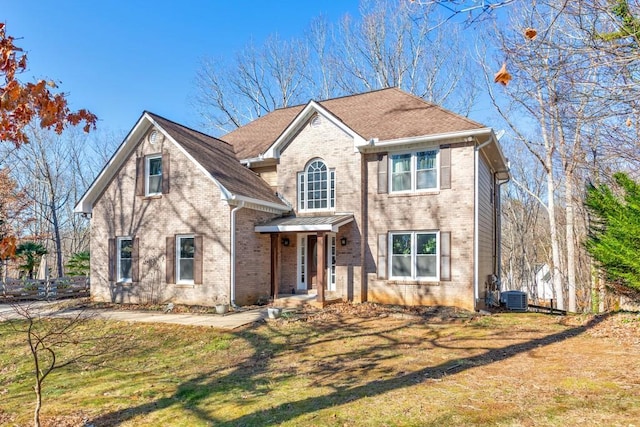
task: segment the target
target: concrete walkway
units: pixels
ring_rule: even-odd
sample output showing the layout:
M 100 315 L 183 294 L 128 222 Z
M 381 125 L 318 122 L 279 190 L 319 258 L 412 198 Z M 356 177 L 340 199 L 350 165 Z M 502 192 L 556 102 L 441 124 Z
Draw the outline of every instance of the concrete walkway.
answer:
M 267 307 L 257 309 L 230 313 L 225 315 L 207 314 L 172 313 L 103 309 L 89 309 L 84 311 L 88 317 L 95 316 L 96 318 L 128 322 L 161 323 L 175 324 L 193 326 L 204 326 L 228 330 L 232 330 L 251 323 L 262 321 L 268 317 Z M 35 310 L 40 316 L 67 317 L 77 314 L 77 309 L 73 309 L 61 311 L 56 310 L 57 302 L 36 302 L 30 304 L 30 309 Z M 0 304 L 0 321 L 19 318 L 13 307 L 7 304 Z M 21 303 L 25 307 L 29 303 Z

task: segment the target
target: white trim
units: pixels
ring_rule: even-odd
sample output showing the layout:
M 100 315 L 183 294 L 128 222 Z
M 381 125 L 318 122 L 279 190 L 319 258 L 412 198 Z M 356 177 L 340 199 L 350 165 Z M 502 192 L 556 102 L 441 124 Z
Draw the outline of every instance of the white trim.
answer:
M 299 233 L 297 236 L 297 269 L 296 274 L 297 284 L 296 289 L 302 291 L 307 289 L 308 271 L 309 273 L 308 240 L 308 236 L 318 236 L 314 233 Z M 327 243 L 324 247 L 326 252 L 326 262 L 325 275 L 327 282 L 327 290 L 332 292 L 336 291 L 337 269 L 336 274 L 332 274 L 332 267 L 336 267 L 337 264 L 332 263 L 334 251 L 337 259 L 336 233 L 327 233 Z M 302 280 L 303 272 L 305 280 Z M 304 256 L 304 265 L 302 259 Z M 304 273 L 302 270 L 304 267 Z
M 398 230 L 388 232 L 387 252 L 388 256 L 388 274 L 389 280 L 396 280 L 436 282 L 440 280 L 440 259 L 441 255 L 440 248 L 440 230 Z M 435 255 L 436 261 L 436 276 L 417 276 L 417 234 L 435 234 L 436 238 L 436 251 Z M 411 276 L 393 276 L 393 235 L 411 234 Z
M 390 152 L 387 157 L 388 165 L 387 169 L 388 171 L 388 194 L 402 194 L 423 193 L 436 192 L 440 190 L 440 147 L 433 147 L 408 151 Z M 432 188 L 417 189 L 417 154 L 420 152 L 428 152 L 430 151 L 435 151 L 436 153 L 435 165 L 436 181 L 436 186 Z M 394 171 L 392 167 L 393 165 L 393 157 L 395 156 L 406 155 L 407 154 L 411 155 L 410 162 L 411 188 L 407 190 L 393 191 L 393 179 Z
M 136 145 L 132 141 L 137 141 L 142 138 L 150 126 L 149 118 L 146 112 L 145 112 L 127 135 L 118 148 L 84 194 L 76 204 L 74 208 L 74 213 L 91 213 L 95 201 L 100 195 L 104 189 L 111 181 L 121 166 L 132 153 Z
M 336 265 L 338 265 L 332 261 L 337 258 L 336 237 L 336 233 L 327 233 L 327 245 L 325 245 L 325 249 L 327 253 L 326 266 L 327 290 L 335 293 L 336 289 L 337 272 Z
M 175 264 L 176 280 L 176 284 L 194 284 L 194 279 L 181 279 L 180 274 L 180 241 L 183 239 L 190 238 L 194 240 L 194 255 L 192 259 L 193 261 L 193 273 L 195 273 L 195 252 L 198 248 L 195 248 L 195 234 L 181 234 L 175 236 Z
M 163 158 L 162 153 L 157 153 L 155 154 L 147 155 L 144 159 L 144 173 L 145 185 L 144 192 L 145 196 L 153 196 L 162 194 L 163 166 L 162 162 Z M 155 192 L 150 192 L 149 189 L 150 169 L 150 162 L 155 159 L 160 159 L 161 166 L 160 181 L 160 186 L 159 191 Z
M 250 208 L 256 210 L 263 210 L 267 212 L 276 213 L 285 213 L 291 211 L 291 207 L 284 204 L 282 205 L 253 198 L 244 196 L 238 195 L 233 194 L 229 199 L 224 199 L 233 205 L 237 205 L 240 203 L 245 203 L 245 207 Z M 257 208 L 259 207 L 264 208 L 264 209 Z
M 296 286 L 297 290 L 307 290 L 308 266 L 307 242 L 307 238 L 308 234 L 297 234 L 297 263 L 296 280 L 297 284 Z M 302 262 L 304 257 L 304 263 Z
M 133 240 L 134 242 L 133 236 L 124 236 L 116 238 L 116 283 L 132 283 L 133 275 Z M 132 250 L 130 259 L 132 263 L 130 269 L 130 277 L 123 279 L 121 265 L 121 243 L 125 241 L 131 242 L 131 250 Z
M 319 157 L 315 157 L 308 161 L 302 172 L 298 172 L 296 175 L 297 205 L 299 212 L 330 212 L 335 211 L 336 199 L 335 201 L 337 191 L 336 191 L 335 168 L 329 168 L 327 162 L 323 159 Z M 320 162 L 324 166 L 326 174 L 326 178 L 325 182 L 326 186 L 326 197 L 324 200 L 326 203 L 326 207 L 314 208 L 309 208 L 309 191 L 307 191 L 309 183 L 309 169 L 315 162 Z M 315 203 L 316 200 L 322 202 L 324 199 L 313 199 Z M 322 183 L 323 181 L 314 181 L 314 183 Z M 304 195 L 304 204 L 302 201 L 302 195 Z M 330 187 L 333 183 L 333 188 Z
M 479 199 L 478 195 L 479 183 L 478 175 L 479 171 L 479 152 L 477 142 L 474 148 L 474 221 L 473 244 L 473 271 L 474 309 L 478 309 L 479 299 L 479 286 L 478 281 L 479 269 L 478 265 L 479 257 L 479 232 L 478 228 L 479 222 L 479 209 L 478 205 Z
M 112 180 L 121 166 L 133 152 L 138 142 L 152 125 L 184 155 L 207 177 L 221 190 L 221 199 L 229 201 L 233 200 L 249 202 L 254 205 L 266 208 L 270 212 L 278 213 L 291 211 L 290 207 L 234 194 L 227 189 L 206 169 L 192 156 L 187 152 L 185 148 L 170 136 L 148 113 L 144 112 L 138 121 L 86 192 L 81 198 L 74 208 L 75 213 L 91 213 L 95 201 Z
M 367 141 L 353 130 L 347 126 L 328 110 L 312 99 L 304 108 L 264 153 L 263 158 L 279 158 L 282 148 L 287 145 L 290 139 L 297 134 L 299 130 L 303 127 L 311 116 L 316 113 L 321 115 L 348 135 L 353 138 L 354 146 L 361 145 Z
M 354 220 L 353 216 L 334 224 L 297 225 L 256 225 L 253 231 L 263 233 L 286 232 L 313 232 L 324 231 L 337 233 L 342 226 Z
M 492 128 L 485 127 L 478 129 L 443 133 L 387 140 L 380 141 L 373 138 L 356 147 L 361 151 L 379 151 L 397 146 L 410 145 L 427 142 L 435 142 L 454 139 L 462 139 L 462 140 L 479 136 L 492 135 L 493 131 Z

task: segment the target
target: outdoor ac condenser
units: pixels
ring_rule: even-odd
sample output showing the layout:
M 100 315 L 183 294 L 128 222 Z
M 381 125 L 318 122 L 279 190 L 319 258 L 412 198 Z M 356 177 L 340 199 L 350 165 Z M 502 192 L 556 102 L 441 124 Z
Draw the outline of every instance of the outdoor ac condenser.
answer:
M 526 311 L 528 308 L 528 300 L 526 292 L 511 290 L 513 291 L 506 291 L 501 293 L 500 301 L 510 310 Z

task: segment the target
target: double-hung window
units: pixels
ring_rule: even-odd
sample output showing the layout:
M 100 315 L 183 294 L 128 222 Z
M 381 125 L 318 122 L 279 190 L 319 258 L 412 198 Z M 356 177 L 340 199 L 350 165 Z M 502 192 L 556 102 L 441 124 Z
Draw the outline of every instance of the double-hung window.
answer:
M 328 168 L 323 160 L 317 159 L 309 163 L 303 172 L 298 172 L 298 205 L 300 211 L 319 210 L 330 210 L 335 209 L 335 170 Z
M 121 237 L 117 239 L 117 282 L 131 282 L 132 280 L 133 243 L 132 237 Z
M 434 280 L 439 280 L 439 255 L 438 251 L 439 245 L 439 232 L 429 232 L 413 231 L 411 232 L 394 232 L 389 234 L 390 238 L 390 251 L 391 256 L 390 265 L 390 278 Z
M 409 192 L 434 190 L 438 189 L 438 149 L 390 155 L 390 181 L 391 192 Z
M 145 158 L 145 196 L 162 194 L 162 155 L 153 155 Z
M 192 235 L 178 235 L 176 238 L 176 275 L 177 283 L 194 283 L 194 270 L 195 248 L 195 237 Z

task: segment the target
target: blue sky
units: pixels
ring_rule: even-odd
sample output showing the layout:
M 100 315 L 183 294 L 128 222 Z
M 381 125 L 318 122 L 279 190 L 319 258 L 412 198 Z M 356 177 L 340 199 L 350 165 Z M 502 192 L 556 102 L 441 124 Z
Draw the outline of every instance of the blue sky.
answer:
M 68 94 L 72 109 L 87 108 L 99 116 L 99 127 L 111 131 L 129 130 L 145 109 L 189 126 L 198 127 L 198 118 L 190 104 L 190 99 L 195 92 L 194 80 L 200 58 L 205 56 L 230 58 L 252 38 L 258 44 L 270 34 L 277 33 L 284 38 L 302 35 L 311 20 L 322 13 L 332 22 L 347 12 L 356 15 L 358 10 L 358 0 L 248 0 L 240 2 L 231 0 L 172 1 L 100 0 L 0 0 L 0 20 L 6 23 L 6 33 L 20 39 L 15 43 L 28 52 L 29 70 L 19 77 L 24 81 L 45 78 L 60 82 L 60 89 Z

